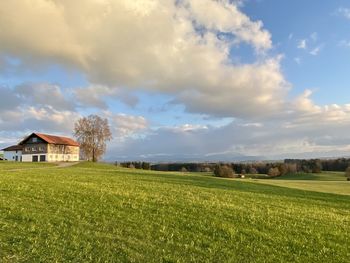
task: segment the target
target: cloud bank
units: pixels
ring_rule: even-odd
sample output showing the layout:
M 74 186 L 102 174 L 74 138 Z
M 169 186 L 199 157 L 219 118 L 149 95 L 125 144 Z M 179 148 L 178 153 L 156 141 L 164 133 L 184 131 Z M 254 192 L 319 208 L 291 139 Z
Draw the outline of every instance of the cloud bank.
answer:
M 46 69 L 48 65 L 59 65 L 68 69 L 73 68 L 85 76 L 90 85 L 63 90 L 59 85 L 48 83 L 25 83 L 12 87 L 1 87 L 0 108 L 0 135 L 4 138 L 16 133 L 37 130 L 58 133 L 70 133 L 75 119 L 92 112 L 96 112 L 108 118 L 112 124 L 115 139 L 108 156 L 129 156 L 166 155 L 179 156 L 184 154 L 208 157 L 223 154 L 274 156 L 291 153 L 344 151 L 349 148 L 347 131 L 350 127 L 350 105 L 316 105 L 311 99 L 312 91 L 307 90 L 295 98 L 289 98 L 288 93 L 292 86 L 285 78 L 280 64 L 284 54 L 274 54 L 271 35 L 261 21 L 254 21 L 241 11 L 239 1 L 221 0 L 74 0 L 13 0 L 0 2 L 0 74 L 5 74 L 9 62 L 3 57 L 11 57 L 19 61 L 18 67 L 30 70 Z M 110 101 L 120 101 L 132 108 L 137 106 L 140 98 L 134 95 L 138 91 L 171 96 L 171 104 L 183 105 L 186 112 L 209 118 L 233 118 L 231 123 L 221 126 L 187 124 L 176 126 L 153 127 L 152 122 L 139 114 L 125 114 L 110 108 Z M 316 56 L 323 47 L 316 44 L 318 34 L 314 34 L 298 43 L 299 49 L 308 49 L 313 42 L 314 48 L 307 51 Z M 250 46 L 255 60 L 249 63 L 240 62 L 239 46 Z M 346 15 L 346 9 L 340 9 L 339 13 Z
M 44 0 L 24 1 L 13 0 L 0 3 L 2 14 L 0 18 L 0 51 L 20 58 L 29 65 L 35 65 L 49 63 L 62 63 L 76 68 L 85 73 L 91 82 L 112 88 L 141 89 L 166 93 L 175 96 L 174 102 L 185 104 L 187 111 L 217 116 L 249 117 L 263 114 L 267 115 L 279 110 L 289 87 L 280 70 L 280 57 L 269 57 L 264 55 L 272 46 L 270 33 L 264 29 L 261 21 L 253 21 L 239 10 L 232 1 L 192 0 L 171 1 L 167 0 L 157 1 L 153 0 L 85 1 L 48 1 Z M 254 64 L 235 64 L 230 57 L 231 48 L 242 43 L 250 45 L 259 56 Z M 103 107 L 103 103 L 96 98 L 92 101 L 86 101 Z M 220 38 L 219 34 L 225 34 L 230 37 Z M 259 110 L 264 106 L 264 111 Z

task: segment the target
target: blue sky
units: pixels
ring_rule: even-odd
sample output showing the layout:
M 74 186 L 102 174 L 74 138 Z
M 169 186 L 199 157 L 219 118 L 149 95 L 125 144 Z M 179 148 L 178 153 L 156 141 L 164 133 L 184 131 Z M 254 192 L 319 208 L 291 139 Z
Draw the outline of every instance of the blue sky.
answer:
M 313 97 L 318 104 L 347 103 L 350 101 L 350 95 L 347 91 L 349 87 L 349 78 L 348 69 L 350 66 L 350 48 L 342 45 L 342 41 L 348 41 L 350 38 L 350 19 L 345 17 L 339 10 L 341 8 L 349 8 L 349 1 L 322 1 L 312 0 L 304 1 L 300 0 L 290 1 L 256 0 L 246 1 L 243 9 L 251 18 L 261 20 L 266 28 L 271 32 L 273 42 L 275 46 L 274 52 L 285 54 L 282 62 L 283 70 L 287 79 L 292 83 L 293 87 L 291 91 L 291 95 L 296 95 L 306 89 L 315 89 Z M 305 39 L 307 40 L 307 50 L 298 48 L 297 47 L 300 41 Z M 317 55 L 311 55 L 310 52 L 317 47 L 321 48 Z M 300 58 L 300 65 L 294 60 Z M 312 39 L 312 34 L 315 34 L 316 38 Z
M 73 122 L 78 118 L 93 113 L 106 117 L 110 120 L 114 135 L 107 156 L 109 160 L 123 155 L 133 160 L 149 154 L 155 156 L 170 156 L 180 159 L 182 154 L 202 159 L 216 155 L 227 159 L 245 155 L 266 158 L 281 158 L 293 156 L 311 156 L 347 155 L 350 145 L 347 134 L 334 131 L 350 127 L 350 96 L 348 91 L 350 80 L 348 69 L 350 65 L 350 1 L 279 1 L 275 0 L 217 1 L 208 0 L 154 1 L 149 0 L 87 1 L 68 2 L 36 0 L 26 7 L 19 0 L 0 4 L 0 11 L 6 15 L 0 19 L 3 29 L 0 33 L 0 88 L 4 95 L 0 99 L 0 145 L 15 143 L 19 135 L 34 131 L 71 135 Z M 142 150 L 140 144 L 149 145 Z

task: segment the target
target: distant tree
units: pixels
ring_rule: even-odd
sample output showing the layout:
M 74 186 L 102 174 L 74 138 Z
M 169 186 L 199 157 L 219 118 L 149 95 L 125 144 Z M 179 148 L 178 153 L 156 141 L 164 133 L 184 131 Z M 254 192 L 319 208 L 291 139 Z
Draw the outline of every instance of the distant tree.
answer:
M 133 162 L 134 167 L 137 169 L 142 169 L 142 163 L 140 162 Z
M 104 119 L 96 115 L 89 115 L 88 117 L 84 117 L 78 120 L 75 124 L 74 131 L 74 135 L 77 139 L 80 144 L 80 148 L 85 157 L 89 160 L 95 162 L 105 153 L 106 149 L 106 142 L 112 140 L 112 134 L 107 119 Z
M 297 173 L 298 170 L 297 165 L 296 163 L 288 163 L 284 164 L 286 165 L 288 173 L 293 174 Z
M 180 172 L 185 173 L 189 171 L 184 167 L 183 166 L 180 170 Z
M 323 168 L 322 165 L 321 160 L 311 160 L 311 165 L 312 173 L 321 173 Z
M 346 169 L 345 173 L 345 177 L 346 176 L 348 181 L 350 181 L 350 166 Z
M 231 166 L 223 165 L 217 165 L 214 170 L 214 174 L 216 177 L 233 178 L 237 177 L 237 176 Z
M 210 167 L 205 167 L 203 170 L 203 172 L 211 172 L 212 171 Z
M 278 168 L 277 167 L 275 168 L 271 167 L 268 172 L 268 175 L 271 177 L 276 177 L 280 175 L 280 172 Z
M 250 167 L 248 173 L 251 174 L 258 174 L 258 170 L 257 172 L 256 168 L 252 167 Z
M 146 170 L 150 170 L 150 166 L 151 168 L 150 163 L 146 162 L 142 162 L 142 169 Z

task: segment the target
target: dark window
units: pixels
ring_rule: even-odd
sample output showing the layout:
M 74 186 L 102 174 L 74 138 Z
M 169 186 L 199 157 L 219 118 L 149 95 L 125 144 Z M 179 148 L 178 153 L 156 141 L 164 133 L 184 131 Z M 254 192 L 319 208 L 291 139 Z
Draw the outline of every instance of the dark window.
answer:
M 45 162 L 46 160 L 46 156 L 44 155 L 40 155 L 40 162 Z
M 32 158 L 32 162 L 38 162 L 38 156 L 37 155 L 33 155 Z
M 18 160 L 18 156 L 16 156 L 15 159 L 16 163 Z

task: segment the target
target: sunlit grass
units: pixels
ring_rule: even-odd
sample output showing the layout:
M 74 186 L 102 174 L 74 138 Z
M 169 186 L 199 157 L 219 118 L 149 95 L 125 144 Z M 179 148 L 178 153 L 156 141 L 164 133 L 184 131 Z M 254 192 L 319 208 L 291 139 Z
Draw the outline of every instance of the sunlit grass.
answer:
M 302 191 L 294 189 L 246 182 L 242 180 L 229 180 L 193 174 L 146 172 L 119 168 L 106 164 L 80 164 L 69 168 L 32 169 L 16 171 L 10 171 L 2 167 L 0 174 L 0 261 L 5 262 L 204 262 L 347 262 L 350 257 L 350 196 Z
M 253 181 L 266 184 L 299 189 L 303 190 L 330 193 L 348 195 L 350 195 L 350 182 L 347 182 L 343 172 L 324 172 L 319 174 L 306 174 L 302 173 L 294 175 L 288 175 L 276 178 L 277 179 L 257 180 Z

